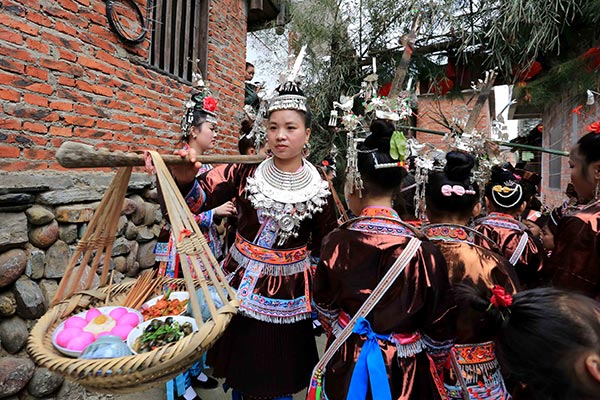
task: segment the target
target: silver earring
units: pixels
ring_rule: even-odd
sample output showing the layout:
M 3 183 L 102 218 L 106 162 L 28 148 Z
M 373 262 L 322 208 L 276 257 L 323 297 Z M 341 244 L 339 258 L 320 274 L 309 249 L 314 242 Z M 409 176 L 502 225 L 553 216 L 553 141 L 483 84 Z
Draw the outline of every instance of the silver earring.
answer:
M 600 182 L 597 181 L 596 184 L 594 192 L 594 200 L 598 200 L 598 199 L 600 196 Z
M 310 154 L 310 145 L 309 143 L 305 143 L 302 149 L 302 154 L 304 158 L 307 158 Z

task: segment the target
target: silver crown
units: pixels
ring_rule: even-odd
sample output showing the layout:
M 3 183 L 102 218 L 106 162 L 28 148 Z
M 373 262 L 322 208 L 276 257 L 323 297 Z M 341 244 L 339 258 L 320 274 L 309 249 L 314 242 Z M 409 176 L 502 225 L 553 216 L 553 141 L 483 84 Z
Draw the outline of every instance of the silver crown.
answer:
M 287 95 L 276 96 L 270 103 L 268 109 L 268 114 L 274 111 L 286 109 L 302 111 L 303 112 L 307 112 L 306 97 L 300 95 L 286 94 Z

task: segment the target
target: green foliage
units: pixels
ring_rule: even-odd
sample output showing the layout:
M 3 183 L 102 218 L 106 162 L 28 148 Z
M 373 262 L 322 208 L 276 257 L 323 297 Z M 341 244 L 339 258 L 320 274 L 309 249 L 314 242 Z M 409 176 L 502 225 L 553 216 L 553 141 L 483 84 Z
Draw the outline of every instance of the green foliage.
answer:
M 545 67 L 538 79 L 526 86 L 534 103 L 543 104 L 554 101 L 569 87 L 581 93 L 583 89 L 598 88 L 598 75 L 585 73 L 573 60 L 589 48 L 600 44 L 600 0 L 338 0 L 305 0 L 291 5 L 292 48 L 308 43 L 309 55 L 304 65 L 304 70 L 309 79 L 307 91 L 314 114 L 313 132 L 311 140 L 313 151 L 311 158 L 317 163 L 327 154 L 334 143 L 339 150 L 338 167 L 345 155 L 345 134 L 328 127 L 329 115 L 334 100 L 338 100 L 340 95 L 352 95 L 358 92 L 363 78 L 371 72 L 371 57 L 377 57 L 377 72 L 380 84 L 391 81 L 404 49 L 404 42 L 417 13 L 422 21 L 408 74 L 419 81 L 435 82 L 446 75 L 443 68 L 448 56 L 458 55 L 464 63 L 480 64 L 487 57 L 484 68 L 499 67 L 503 73 L 503 82 L 515 81 L 516 71 L 525 69 L 536 59 Z M 458 94 L 461 88 L 455 87 Z

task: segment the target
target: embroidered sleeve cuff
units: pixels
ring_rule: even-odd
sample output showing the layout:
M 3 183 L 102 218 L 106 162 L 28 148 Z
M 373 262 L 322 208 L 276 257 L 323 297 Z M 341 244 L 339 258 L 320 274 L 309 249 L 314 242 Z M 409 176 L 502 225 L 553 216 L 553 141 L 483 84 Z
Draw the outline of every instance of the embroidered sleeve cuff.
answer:
M 199 227 L 208 229 L 210 226 L 212 222 L 213 215 L 213 211 L 209 209 L 209 211 L 202 212 L 198 214 L 194 214 L 194 217 Z
M 205 194 L 197 181 L 194 181 L 193 185 L 189 193 L 185 196 L 185 200 L 192 213 L 198 214 L 202 207 L 205 201 Z

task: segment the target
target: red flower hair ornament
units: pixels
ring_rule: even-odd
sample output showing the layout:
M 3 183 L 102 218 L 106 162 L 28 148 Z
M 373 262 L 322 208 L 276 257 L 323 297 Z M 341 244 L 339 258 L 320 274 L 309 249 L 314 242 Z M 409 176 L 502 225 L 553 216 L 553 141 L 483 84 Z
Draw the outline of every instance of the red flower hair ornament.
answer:
M 210 112 L 214 112 L 216 110 L 217 104 L 215 98 L 211 96 L 208 96 L 203 98 L 203 110 Z
M 600 134 L 600 120 L 597 121 L 591 124 L 587 127 L 588 131 L 592 132 L 596 134 Z
M 501 309 L 506 309 L 510 313 L 509 307 L 513 304 L 513 299 L 512 295 L 507 293 L 503 287 L 496 285 L 492 288 L 492 295 L 490 299 L 490 304 L 488 307 L 487 311 L 490 311 L 492 307 L 496 307 L 495 308 L 500 311 L 501 318 L 504 320 L 504 315 Z

